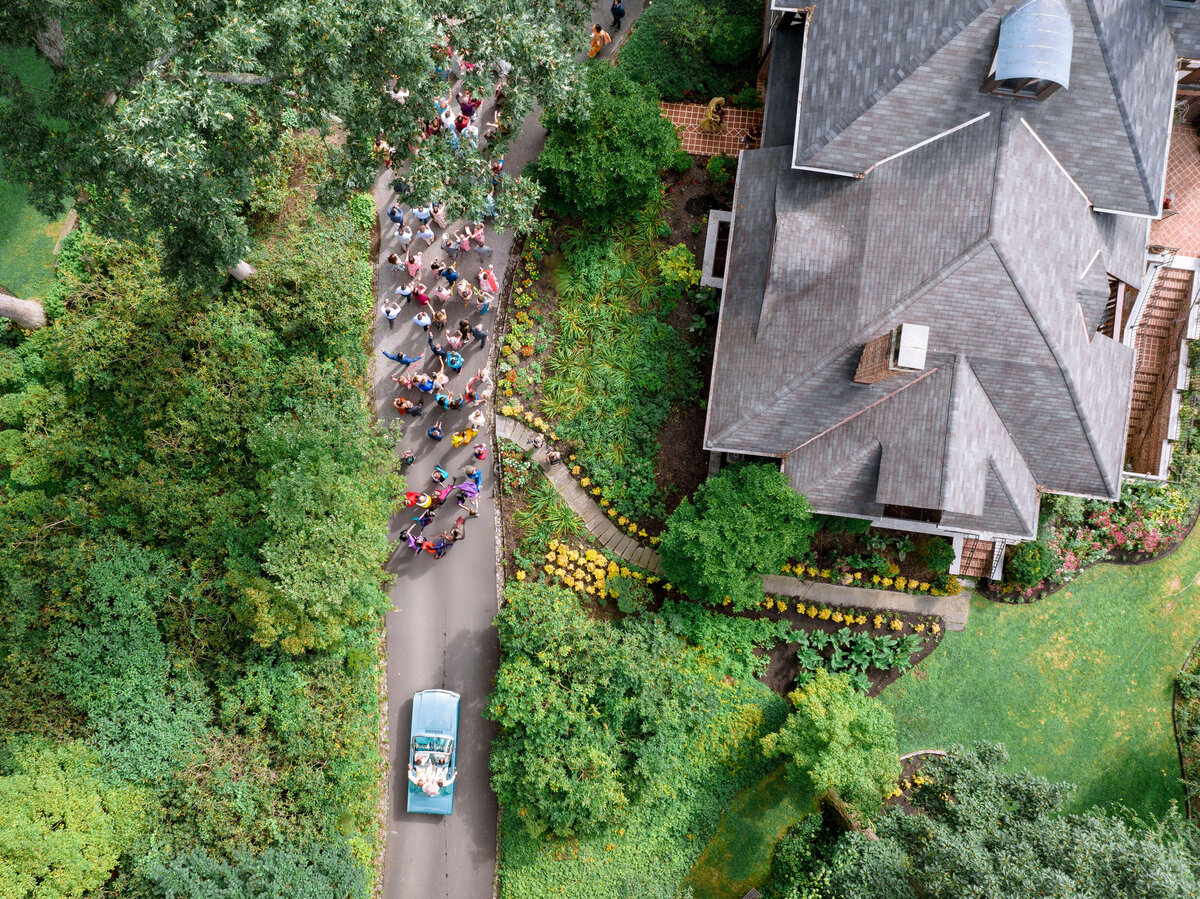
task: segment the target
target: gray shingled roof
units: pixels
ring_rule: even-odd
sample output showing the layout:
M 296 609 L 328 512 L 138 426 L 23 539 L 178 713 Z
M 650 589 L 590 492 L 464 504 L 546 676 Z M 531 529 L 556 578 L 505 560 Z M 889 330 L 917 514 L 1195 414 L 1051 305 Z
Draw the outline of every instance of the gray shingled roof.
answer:
M 1150 221 L 1138 217 L 1097 213 L 1096 220 L 1106 247 L 1104 259 L 1108 273 L 1126 283 L 1140 289 L 1146 267 L 1146 251 L 1149 241 Z
M 1165 165 L 1175 52 L 1156 0 L 1068 0 L 1075 28 L 1070 87 L 1040 102 L 993 97 L 978 92 L 991 61 L 1001 20 L 1016 0 L 914 0 L 881 8 L 874 0 L 821 0 L 810 16 L 801 107 L 792 164 L 843 173 L 864 173 L 879 162 L 987 113 L 1008 107 L 1019 109 L 1097 207 L 1147 215 L 1157 214 Z
M 1192 59 L 1200 59 L 1200 16 L 1194 8 L 1185 9 L 1172 7 L 1163 10 L 1173 34 L 1176 51 L 1178 56 Z
M 742 154 L 730 256 L 717 340 L 706 439 L 708 448 L 783 456 L 788 477 L 821 511 L 878 516 L 884 503 L 944 509 L 943 526 L 1028 537 L 1036 525 L 1037 484 L 1051 490 L 1114 497 L 1120 480 L 1133 351 L 1093 332 L 1107 297 L 1105 245 L 1096 216 L 1017 113 L 1006 109 L 856 179 L 791 170 L 787 146 Z M 863 343 L 903 322 L 931 326 L 926 373 L 901 375 L 867 388 L 851 383 Z

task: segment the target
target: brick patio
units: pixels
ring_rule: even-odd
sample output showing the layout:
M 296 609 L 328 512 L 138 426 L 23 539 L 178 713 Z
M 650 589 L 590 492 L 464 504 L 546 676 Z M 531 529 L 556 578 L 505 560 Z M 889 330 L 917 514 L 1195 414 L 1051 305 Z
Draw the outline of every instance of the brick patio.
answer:
M 722 153 L 737 157 L 742 149 L 757 149 L 760 143 L 756 140 L 749 148 L 743 145 L 742 140 L 753 126 L 761 127 L 763 119 L 763 109 L 753 110 L 726 108 L 723 129 L 714 133 L 701 132 L 699 126 L 706 113 L 707 104 L 672 103 L 660 102 L 660 108 L 665 116 L 672 122 L 680 136 L 683 150 L 693 155 L 710 156 Z
M 1175 125 L 1172 130 L 1166 185 L 1168 194 L 1173 196 L 1171 210 L 1175 213 L 1151 224 L 1151 243 L 1176 248 L 1184 255 L 1200 257 L 1200 138 L 1195 125 Z

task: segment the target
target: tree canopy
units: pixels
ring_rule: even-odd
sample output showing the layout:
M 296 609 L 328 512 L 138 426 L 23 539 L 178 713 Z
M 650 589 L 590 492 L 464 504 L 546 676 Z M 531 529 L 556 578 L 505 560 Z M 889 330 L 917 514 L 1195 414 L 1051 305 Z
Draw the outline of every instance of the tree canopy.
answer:
M 546 113 L 548 132 L 546 143 L 532 171 L 545 188 L 544 204 L 558 214 L 578 216 L 592 223 L 604 223 L 639 210 L 661 189 L 660 172 L 670 165 L 681 146 L 671 123 L 662 116 L 652 90 L 629 79 L 620 67 L 596 63 L 588 67 L 584 97 Z
M 855 690 L 845 674 L 832 675 L 824 668 L 818 668 L 812 680 L 788 696 L 795 709 L 778 732 L 763 737 L 762 744 L 766 757 L 785 757 L 792 778 L 808 781 L 816 794 L 832 791 L 864 819 L 870 819 L 879 811 L 886 796 L 894 787 L 900 774 L 895 723 L 889 710 L 878 702 Z
M 777 859 L 765 895 L 772 899 L 963 899 L 1018 899 L 1058 896 L 1086 899 L 1179 899 L 1200 894 L 1200 864 L 1195 828 L 1174 814 L 1154 825 L 1098 813 L 1063 815 L 1062 806 L 1074 786 L 1006 769 L 1009 758 L 1002 746 L 982 744 L 970 750 L 954 746 L 946 757 L 927 762 L 910 797 L 916 815 L 894 806 L 876 822 L 877 842 L 849 833 L 833 842 L 812 824 L 798 829 L 780 845 L 785 857 Z
M 579 75 L 573 59 L 590 6 L 571 0 L 532 4 L 509 0 L 398 0 L 384 4 L 350 0 L 249 0 L 165 0 L 95 3 L 90 0 L 18 1 L 0 6 L 0 45 L 37 45 L 56 68 L 48 91 L 0 70 L 0 150 L 9 180 L 31 182 L 33 204 L 49 215 L 75 197 L 83 220 L 110 236 L 160 236 L 169 273 L 212 284 L 249 251 L 249 213 L 254 193 L 273 175 L 272 157 L 284 135 L 298 129 L 326 133 L 341 127 L 346 137 L 334 171 L 322 186 L 332 198 L 371 186 L 379 163 L 372 142 L 380 134 L 403 150 L 435 112 L 433 100 L 448 87 L 433 69 L 450 67 L 440 49 L 450 44 L 476 67 L 463 75 L 468 86 L 483 95 L 493 91 L 500 59 L 509 67 L 503 125 L 509 128 L 488 146 L 489 155 L 501 155 L 535 98 L 547 107 L 562 107 L 572 98 Z M 406 180 L 413 185 L 413 199 L 427 200 L 434 185 L 452 213 L 478 213 L 491 177 L 480 154 L 457 154 L 447 141 L 426 141 Z M 514 219 L 528 214 L 531 194 L 515 185 L 507 194 Z M 384 90 L 395 86 L 410 93 L 402 103 Z M 496 201 L 504 218 L 506 198 Z
M 792 489 L 786 479 L 773 465 L 747 464 L 726 468 L 700 486 L 693 499 L 684 501 L 670 516 L 660 542 L 663 567 L 669 579 L 692 599 L 718 605 L 727 601 L 736 609 L 756 608 L 763 600 L 762 576 L 778 572 L 785 562 L 805 555 L 815 527 L 807 500 Z
M 94 757 L 78 743 L 55 745 L 38 738 L 11 739 L 0 754 L 0 882 L 5 899 L 75 899 L 98 889 L 108 880 L 132 831 L 138 826 L 139 814 L 136 795 L 127 788 L 107 786 L 97 775 Z

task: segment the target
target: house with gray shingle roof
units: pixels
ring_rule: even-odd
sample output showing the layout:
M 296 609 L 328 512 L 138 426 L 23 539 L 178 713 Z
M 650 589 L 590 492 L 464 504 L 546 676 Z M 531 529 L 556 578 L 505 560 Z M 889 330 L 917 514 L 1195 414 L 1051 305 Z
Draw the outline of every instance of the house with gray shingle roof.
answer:
M 1176 61 L 1171 27 L 1158 0 L 817 0 L 811 5 L 772 0 L 770 58 L 762 148 L 741 154 L 730 228 L 705 438 L 709 451 L 776 458 L 794 487 L 821 513 L 870 519 L 880 526 L 1012 542 L 1035 538 L 1042 491 L 1113 500 L 1120 496 L 1135 351 L 1101 332 L 1116 286 L 1142 284 L 1150 218 L 1161 215 Z

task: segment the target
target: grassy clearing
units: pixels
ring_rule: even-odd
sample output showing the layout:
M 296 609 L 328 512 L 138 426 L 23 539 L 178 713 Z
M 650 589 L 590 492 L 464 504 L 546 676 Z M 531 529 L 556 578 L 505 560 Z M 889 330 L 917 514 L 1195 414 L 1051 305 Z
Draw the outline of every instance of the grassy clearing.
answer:
M 1005 742 L 1014 764 L 1054 780 L 1069 780 L 1080 786 L 1070 810 L 1119 802 L 1143 814 L 1163 814 L 1170 801 L 1183 799 L 1171 720 L 1172 678 L 1200 631 L 1200 534 L 1194 532 L 1175 553 L 1158 562 L 1140 566 L 1098 565 L 1055 595 L 1029 606 L 999 605 L 973 597 L 967 631 L 947 634 L 940 648 L 916 671 L 885 691 L 881 698 L 897 716 L 901 752 L 986 740 Z
M 27 188 L 2 180 L 3 165 L 0 159 L 0 284 L 21 297 L 42 297 L 53 280 L 55 261 L 52 251 L 61 230 L 66 211 L 55 221 L 48 220 L 27 204 Z M 0 47 L 0 73 L 13 73 L 28 88 L 44 91 L 49 89 L 52 75 L 49 65 L 37 56 L 32 48 Z
M 815 798 L 808 787 L 799 785 L 786 777 L 785 766 L 781 765 L 759 781 L 734 797 L 715 834 L 697 861 L 685 883 L 693 888 L 694 899 L 726 899 L 743 896 L 749 889 L 762 886 L 769 873 L 771 850 L 791 826 L 815 810 Z

